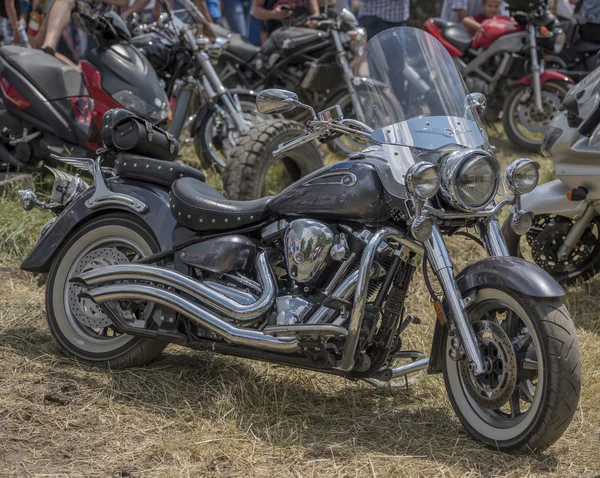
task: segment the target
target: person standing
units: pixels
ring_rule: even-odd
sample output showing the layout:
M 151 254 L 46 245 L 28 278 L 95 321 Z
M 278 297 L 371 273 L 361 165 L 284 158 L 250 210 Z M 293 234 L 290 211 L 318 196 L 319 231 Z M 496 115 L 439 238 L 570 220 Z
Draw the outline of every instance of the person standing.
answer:
M 584 42 L 600 43 L 600 0 L 581 0 L 577 8 L 577 21 L 580 26 L 581 38 Z
M 441 11 L 440 16 L 442 19 L 453 23 L 462 23 L 462 20 L 467 17 L 473 17 L 481 13 L 481 0 L 444 0 Z
M 233 32 L 238 33 L 244 37 L 248 38 L 248 28 L 250 19 L 251 1 L 249 0 L 223 0 L 223 12 L 230 28 Z
M 387 29 L 395 27 L 407 25 L 410 13 L 410 0 L 362 0 L 360 5 L 359 14 L 359 24 L 366 29 L 368 39 Z
M 0 23 L 2 27 L 2 31 L 4 38 L 4 43 L 6 44 L 10 43 L 28 46 L 28 41 L 24 23 L 21 18 L 22 13 L 21 2 L 20 0 L 0 0 Z

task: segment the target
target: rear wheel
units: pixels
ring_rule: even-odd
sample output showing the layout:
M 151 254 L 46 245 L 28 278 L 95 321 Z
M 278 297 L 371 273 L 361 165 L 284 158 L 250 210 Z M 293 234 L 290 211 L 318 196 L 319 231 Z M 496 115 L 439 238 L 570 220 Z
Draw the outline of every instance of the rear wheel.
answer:
M 237 146 L 233 151 L 223 178 L 225 192 L 230 199 L 247 200 L 274 195 L 306 175 L 322 167 L 324 162 L 320 152 L 315 142 L 307 143 L 280 156 L 274 157 L 273 153 L 279 145 L 306 133 L 306 129 L 300 124 L 293 121 L 281 119 L 270 119 L 254 126 L 248 133 L 240 138 Z
M 159 247 L 152 234 L 136 218 L 126 215 L 112 214 L 91 221 L 74 234 L 63 247 L 54 261 L 49 273 L 46 291 L 47 320 L 51 331 L 62 351 L 67 355 L 76 357 L 91 365 L 119 368 L 142 365 L 151 361 L 158 356 L 167 344 L 154 339 L 136 337 L 121 333 L 99 307 L 90 300 L 79 298 L 82 286 L 70 282 L 71 279 L 89 270 L 116 264 L 131 262 L 158 251 Z M 153 310 L 153 303 L 133 304 L 131 309 L 138 319 L 149 320 Z
M 520 148 L 532 152 L 538 152 L 540 148 L 546 129 L 559 109 L 568 89 L 567 84 L 555 81 L 548 81 L 542 85 L 542 97 L 543 111 L 538 113 L 535 102 L 533 87 L 526 85 L 520 85 L 515 88 L 506 100 L 503 113 L 503 122 L 505 131 L 510 140 Z
M 455 412 L 463 425 L 472 436 L 491 448 L 506 452 L 538 452 L 544 450 L 561 437 L 574 415 L 579 400 L 581 385 L 581 355 L 574 324 L 559 298 L 534 298 L 516 292 L 490 288 L 482 288 L 476 292 L 476 299 L 467 310 L 489 373 L 475 378 L 465 359 L 456 361 L 451 358 L 454 338 L 446 336 L 443 360 L 445 386 Z

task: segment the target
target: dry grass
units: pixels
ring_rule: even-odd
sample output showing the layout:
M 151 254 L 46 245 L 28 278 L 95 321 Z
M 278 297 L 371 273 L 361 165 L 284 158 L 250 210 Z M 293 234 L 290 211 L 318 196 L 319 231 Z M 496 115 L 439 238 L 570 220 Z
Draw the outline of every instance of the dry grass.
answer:
M 26 215 L 7 200 L 0 202 L 0 258 L 0 380 L 0 476 L 222 476 L 233 477 L 292 476 L 335 477 L 370 476 L 594 476 L 600 472 L 599 442 L 600 406 L 600 316 L 597 308 L 600 280 L 570 290 L 566 301 L 578 327 L 584 358 L 584 385 L 580 407 L 565 436 L 542 456 L 511 456 L 484 449 L 466 435 L 450 408 L 440 376 L 422 377 L 408 390 L 385 391 L 331 377 L 288 368 L 196 352 L 170 346 L 159 361 L 145 368 L 114 372 L 89 368 L 58 354 L 45 323 L 44 292 L 33 277 L 18 271 L 18 257 L 30 246 L 45 215 Z M 408 331 L 407 347 L 427 349 L 434 316 L 421 282 L 415 281 L 407 311 L 420 316 L 424 323 Z M 471 242 L 452 240 L 450 246 L 455 260 L 464 263 L 478 253 Z M 496 142 L 506 158 L 509 154 L 501 140 Z

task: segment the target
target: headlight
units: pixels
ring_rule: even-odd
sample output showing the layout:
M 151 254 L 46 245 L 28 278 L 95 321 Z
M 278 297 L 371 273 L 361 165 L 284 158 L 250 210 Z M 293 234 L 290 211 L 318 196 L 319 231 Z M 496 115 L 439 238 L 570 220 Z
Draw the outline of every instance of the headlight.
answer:
M 514 161 L 507 167 L 505 175 L 507 185 L 513 193 L 520 195 L 526 194 L 534 190 L 539 180 L 539 164 L 531 159 L 526 158 L 522 158 Z
M 407 172 L 406 177 L 406 182 L 407 188 L 410 194 L 415 197 L 424 200 L 431 198 L 436 194 L 440 186 L 440 180 L 437 168 L 435 165 L 429 162 L 424 161 L 412 165 Z
M 498 190 L 500 168 L 497 160 L 484 150 L 472 149 L 463 149 L 450 154 L 442 160 L 441 173 L 441 194 L 452 205 L 461 210 L 470 212 L 484 209 L 494 198 Z
M 555 53 L 557 54 L 561 53 L 563 49 L 566 42 L 566 34 L 563 29 L 557 28 L 554 32 L 554 39 L 555 39 L 553 48 Z
M 359 57 L 363 53 L 364 47 L 367 42 L 367 37 L 366 30 L 362 27 L 358 27 L 354 29 L 347 32 L 351 39 L 350 44 L 350 49 L 355 57 Z
M 113 97 L 121 106 L 154 123 L 158 123 L 164 121 L 168 117 L 170 110 L 169 102 L 162 98 L 155 98 L 155 105 L 151 105 L 135 95 L 131 91 L 125 90 L 121 90 L 113 95 Z

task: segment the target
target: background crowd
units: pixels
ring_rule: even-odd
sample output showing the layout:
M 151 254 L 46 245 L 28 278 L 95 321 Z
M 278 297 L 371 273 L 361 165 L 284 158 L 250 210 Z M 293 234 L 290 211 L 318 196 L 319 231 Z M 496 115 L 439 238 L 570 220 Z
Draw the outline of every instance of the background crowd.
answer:
M 436 16 L 452 22 L 461 22 L 474 34 L 486 18 L 509 14 L 503 0 L 434 0 L 430 2 L 420 2 L 404 0 L 193 0 L 209 21 L 219 24 L 247 38 L 253 43 L 259 45 L 264 42 L 271 32 L 282 25 L 299 24 L 311 27 L 316 23 L 309 18 L 331 9 L 338 12 L 347 7 L 357 13 L 360 23 L 371 37 L 388 28 L 405 25 L 409 23 L 419 27 L 427 17 Z M 14 43 L 44 49 L 47 53 L 54 54 L 58 51 L 75 61 L 84 56 L 92 40 L 71 21 L 71 12 L 77 7 L 76 0 L 31 0 L 0 0 L 0 31 L 4 44 Z M 550 10 L 560 18 L 576 21 L 579 25 L 583 41 L 600 42 L 600 0 L 548 0 Z M 149 21 L 157 19 L 163 6 L 156 0 L 91 0 L 102 9 L 117 9 L 124 19 L 137 12 Z

